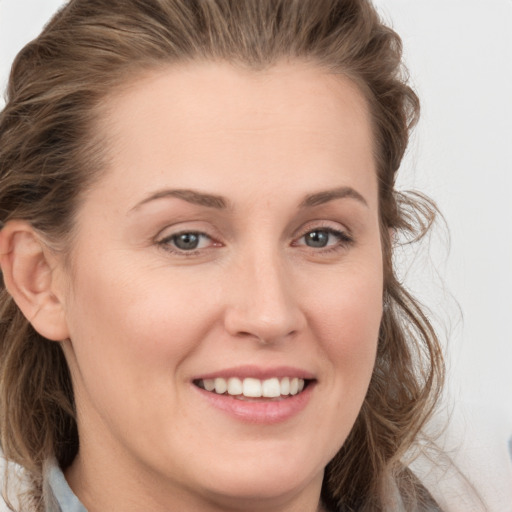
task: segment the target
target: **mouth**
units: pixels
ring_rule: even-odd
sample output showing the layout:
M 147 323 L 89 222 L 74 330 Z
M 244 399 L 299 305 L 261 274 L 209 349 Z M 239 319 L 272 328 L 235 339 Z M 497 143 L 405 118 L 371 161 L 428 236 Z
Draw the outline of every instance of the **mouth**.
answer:
M 221 370 L 217 372 L 195 377 L 191 382 L 201 398 L 213 408 L 221 411 L 237 421 L 252 425 L 270 425 L 285 422 L 299 415 L 304 410 L 315 395 L 314 390 L 318 381 L 315 374 L 303 369 L 287 366 L 278 366 L 269 368 L 246 365 Z
M 197 379 L 192 382 L 199 388 L 217 395 L 223 395 L 232 397 L 239 400 L 250 401 L 272 400 L 276 401 L 286 399 L 300 394 L 311 384 L 312 380 L 295 377 L 286 377 L 282 378 L 274 377 L 268 378 L 263 380 L 249 377 L 245 378 L 232 377 L 226 378 L 217 377 L 210 379 Z

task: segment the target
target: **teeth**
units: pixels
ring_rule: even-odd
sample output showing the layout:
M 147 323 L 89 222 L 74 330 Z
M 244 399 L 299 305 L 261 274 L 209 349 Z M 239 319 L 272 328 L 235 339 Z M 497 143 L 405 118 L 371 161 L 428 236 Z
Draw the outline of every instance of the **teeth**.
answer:
M 247 397 L 262 397 L 262 384 L 260 380 L 251 378 L 247 378 L 243 380 L 243 395 Z
M 241 395 L 243 392 L 243 387 L 242 382 L 240 379 L 236 378 L 230 378 L 228 381 L 227 387 L 227 391 L 229 395 Z
M 227 390 L 227 383 L 225 379 L 221 378 L 217 378 L 214 380 L 215 386 L 215 392 L 218 394 L 222 394 L 226 392 Z
M 291 395 L 295 395 L 298 393 L 299 387 L 299 383 L 297 378 L 292 378 L 290 382 L 290 393 Z
M 244 397 L 255 398 L 261 397 L 268 398 L 275 398 L 281 396 L 295 395 L 299 393 L 304 389 L 305 383 L 305 379 L 284 377 L 283 379 L 273 378 L 262 380 L 251 378 L 240 379 L 235 377 L 227 379 L 221 378 L 199 380 L 199 386 L 206 390 L 220 394 L 226 393 L 233 396 L 243 395 Z
M 289 395 L 290 393 L 290 379 L 287 377 L 282 379 L 280 384 L 281 386 L 281 394 L 284 395 Z
M 205 379 L 203 382 L 204 388 L 208 391 L 213 391 L 215 388 L 215 383 L 214 379 Z
M 275 378 L 273 378 L 263 381 L 262 388 L 262 395 L 265 397 L 277 397 L 281 395 L 281 391 L 279 379 Z

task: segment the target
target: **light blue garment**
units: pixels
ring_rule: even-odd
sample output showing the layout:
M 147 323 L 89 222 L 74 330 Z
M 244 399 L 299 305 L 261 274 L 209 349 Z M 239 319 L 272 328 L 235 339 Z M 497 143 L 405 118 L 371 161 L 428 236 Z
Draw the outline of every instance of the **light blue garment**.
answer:
M 45 468 L 45 475 L 44 479 L 45 483 L 44 494 L 46 512 L 88 512 L 70 488 L 61 470 L 55 461 L 50 461 Z

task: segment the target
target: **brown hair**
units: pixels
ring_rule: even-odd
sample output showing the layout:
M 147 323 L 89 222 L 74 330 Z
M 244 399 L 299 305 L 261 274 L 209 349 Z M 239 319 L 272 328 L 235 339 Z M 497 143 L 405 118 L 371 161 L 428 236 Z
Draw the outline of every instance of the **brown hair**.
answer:
M 322 496 L 327 506 L 358 511 L 393 510 L 392 495 L 398 491 L 406 510 L 417 510 L 428 494 L 402 462 L 431 413 L 439 395 L 443 379 L 443 363 L 438 339 L 423 309 L 398 281 L 393 266 L 389 231 L 406 232 L 418 239 L 430 228 L 435 208 L 421 196 L 402 196 L 394 190 L 395 177 L 420 109 L 417 97 L 408 85 L 401 59 L 401 42 L 396 33 L 382 23 L 369 0 L 71 0 L 50 22 L 39 37 L 24 48 L 14 62 L 7 92 L 7 104 L 0 117 L 0 225 L 11 219 L 26 219 L 51 242 L 65 249 L 73 230 L 73 216 L 81 195 L 105 166 L 103 146 L 94 128 L 112 92 L 147 70 L 186 60 L 223 60 L 261 70 L 283 59 L 303 59 L 352 79 L 365 94 L 372 114 L 379 185 L 379 202 L 384 264 L 384 310 L 375 369 L 361 412 L 346 442 L 326 468 Z M 24 466 L 33 479 L 33 496 L 40 494 L 42 467 L 45 460 L 54 455 L 63 468 L 70 464 L 79 449 L 70 376 L 59 344 L 44 339 L 33 329 L 2 286 L 0 301 L 0 441 L 6 457 Z

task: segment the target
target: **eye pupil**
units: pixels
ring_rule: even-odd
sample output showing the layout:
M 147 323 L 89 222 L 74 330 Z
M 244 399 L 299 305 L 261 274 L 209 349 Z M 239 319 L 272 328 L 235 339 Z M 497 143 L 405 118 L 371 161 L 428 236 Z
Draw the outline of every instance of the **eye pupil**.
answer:
M 173 241 L 176 247 L 182 250 L 192 250 L 198 248 L 200 238 L 198 234 L 194 233 L 183 233 L 173 237 Z
M 305 236 L 305 242 L 308 246 L 317 248 L 326 247 L 328 243 L 329 239 L 329 234 L 325 231 L 318 230 L 309 232 Z

